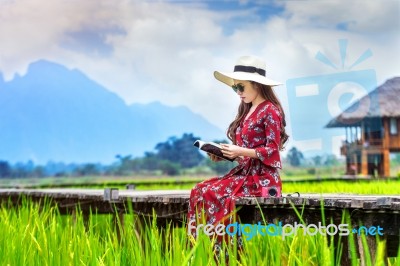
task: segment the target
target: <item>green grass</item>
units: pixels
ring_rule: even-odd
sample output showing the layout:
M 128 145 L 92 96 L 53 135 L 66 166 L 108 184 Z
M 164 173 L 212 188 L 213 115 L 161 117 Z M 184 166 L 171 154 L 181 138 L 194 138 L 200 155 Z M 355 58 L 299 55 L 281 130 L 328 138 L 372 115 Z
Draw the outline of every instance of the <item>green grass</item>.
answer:
M 26 199 L 19 208 L 8 208 L 6 203 L 0 207 L 0 265 L 186 265 L 226 265 L 226 261 L 215 256 L 211 240 L 208 236 L 202 235 L 196 240 L 188 236 L 185 228 L 178 228 L 168 227 L 164 230 L 158 229 L 154 223 L 147 225 L 140 236 L 135 230 L 138 219 L 133 215 L 129 214 L 125 215 L 124 223 L 116 226 L 111 215 L 103 215 L 93 214 L 89 215 L 86 227 L 82 214 L 78 211 L 75 217 L 71 216 L 60 215 L 57 209 L 47 204 L 42 207 Z M 240 251 L 231 245 L 224 247 L 228 254 L 229 265 L 332 265 L 338 254 L 332 250 L 332 244 L 327 237 L 319 234 L 312 236 L 305 236 L 301 233 L 284 238 L 273 236 L 262 236 L 258 235 L 249 241 L 244 241 L 244 247 Z M 391 258 L 387 261 L 387 265 L 399 265 L 400 255 L 395 258 Z M 376 264 L 383 264 L 383 252 L 378 252 Z M 117 230 L 123 227 L 121 238 L 117 238 Z M 384 250 L 384 243 L 378 242 L 378 250 Z M 358 261 L 354 260 L 352 265 L 358 265 Z
M 400 179 L 392 179 L 390 180 L 369 180 L 347 181 L 332 181 L 310 182 L 293 183 L 283 181 L 282 189 L 284 194 L 289 194 L 294 192 L 307 193 L 350 193 L 361 194 L 400 195 Z M 191 184 L 183 185 L 166 184 L 168 185 L 155 185 L 137 186 L 137 190 L 147 190 L 170 189 L 191 189 L 194 185 Z
M 55 188 L 60 184 L 64 184 L 70 181 L 71 187 L 76 188 L 82 187 L 85 182 L 91 182 L 91 186 L 83 186 L 86 188 L 100 188 L 113 187 L 125 189 L 126 184 L 135 184 L 137 190 L 167 190 L 184 189 L 188 190 L 194 187 L 195 184 L 208 178 L 202 176 L 200 177 L 167 177 L 159 178 L 153 177 L 145 178 L 141 177 L 135 178 L 120 178 L 94 177 L 92 179 L 84 178 L 75 180 L 72 178 L 64 178 L 60 180 L 52 178 L 42 178 L 45 180 L 36 180 L 37 183 L 27 183 L 33 180 L 21 180 L 26 183 L 21 183 L 20 180 L 3 180 L 4 184 L 10 184 L 11 181 L 22 186 L 35 184 L 40 185 L 51 183 Z M 327 181 L 322 179 L 320 182 L 289 182 L 295 178 L 283 178 L 283 194 L 289 194 L 297 191 L 301 193 L 345 193 L 368 194 L 391 194 L 400 195 L 400 178 L 396 179 L 357 180 L 351 181 Z
M 284 194 L 289 194 L 294 192 L 307 193 L 344 193 L 367 194 L 378 194 L 382 195 L 386 194 L 391 195 L 400 195 L 400 179 L 392 179 L 390 180 L 381 180 L 337 181 L 306 182 L 292 183 L 283 181 L 282 189 Z M 153 185 L 142 185 L 138 184 L 136 188 L 138 190 L 167 190 L 184 189 L 188 190 L 194 187 L 194 184 L 186 184 L 182 185 L 170 184 L 161 185 L 157 184 Z M 107 187 L 107 185 L 104 185 L 93 188 L 102 188 Z M 116 186 L 122 190 L 126 187 L 124 186 Z
M 124 188 L 128 184 L 133 184 L 139 187 L 168 185 L 170 186 L 182 184 L 194 184 L 202 181 L 208 178 L 207 176 L 178 176 L 174 177 L 166 176 L 128 176 L 124 177 L 118 176 L 86 176 L 82 177 L 52 177 L 30 178 L 0 178 L 0 187 L 18 187 L 37 188 L 60 187 L 70 187 L 101 188 L 113 186 L 114 187 Z
M 391 179 L 389 180 L 372 180 L 344 181 L 323 181 L 319 182 L 289 183 L 285 183 L 283 180 L 283 187 L 282 189 L 284 194 L 288 193 L 292 193 L 297 191 L 301 193 L 344 193 L 367 194 L 389 194 L 400 195 L 400 179 Z

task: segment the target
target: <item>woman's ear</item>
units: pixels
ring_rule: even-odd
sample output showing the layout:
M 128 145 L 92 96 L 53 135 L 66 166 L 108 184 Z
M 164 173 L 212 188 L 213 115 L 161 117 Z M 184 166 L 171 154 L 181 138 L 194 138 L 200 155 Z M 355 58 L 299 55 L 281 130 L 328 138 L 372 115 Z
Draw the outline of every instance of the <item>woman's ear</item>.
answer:
M 258 92 L 260 92 L 261 89 L 258 83 L 253 81 L 251 83 L 254 89 Z

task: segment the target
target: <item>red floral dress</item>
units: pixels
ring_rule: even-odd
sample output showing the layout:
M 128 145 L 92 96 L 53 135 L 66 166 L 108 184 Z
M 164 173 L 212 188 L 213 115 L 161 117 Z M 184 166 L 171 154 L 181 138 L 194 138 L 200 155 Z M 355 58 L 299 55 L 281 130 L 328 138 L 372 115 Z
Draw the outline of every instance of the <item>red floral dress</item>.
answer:
M 242 121 L 236 131 L 236 145 L 247 148 L 255 149 L 258 159 L 247 157 L 239 159 L 239 164 L 223 176 L 213 178 L 204 181 L 198 184 L 191 190 L 188 214 L 188 221 L 192 221 L 197 219 L 201 219 L 203 209 L 206 220 L 206 223 L 216 225 L 219 223 L 229 224 L 233 218 L 230 214 L 234 211 L 235 205 L 235 199 L 241 197 L 261 196 L 262 187 L 269 187 L 274 186 L 281 191 L 282 185 L 278 169 L 282 167 L 279 152 L 280 134 L 282 118 L 279 109 L 270 102 L 264 101 L 258 105 L 252 114 L 246 119 Z M 192 230 L 192 235 L 196 238 L 196 233 Z M 196 226 L 196 222 L 191 224 Z M 198 211 L 196 217 L 196 208 Z

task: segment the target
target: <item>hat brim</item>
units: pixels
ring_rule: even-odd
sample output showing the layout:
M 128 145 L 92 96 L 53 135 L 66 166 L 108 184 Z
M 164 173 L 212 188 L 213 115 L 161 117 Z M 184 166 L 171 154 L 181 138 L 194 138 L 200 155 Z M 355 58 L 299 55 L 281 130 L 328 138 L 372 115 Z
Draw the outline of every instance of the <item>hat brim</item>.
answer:
M 230 86 L 234 85 L 234 80 L 254 81 L 255 82 L 262 84 L 271 86 L 275 86 L 282 85 L 282 83 L 268 78 L 264 76 L 252 73 L 244 72 L 224 72 L 214 71 L 214 75 L 216 79 Z

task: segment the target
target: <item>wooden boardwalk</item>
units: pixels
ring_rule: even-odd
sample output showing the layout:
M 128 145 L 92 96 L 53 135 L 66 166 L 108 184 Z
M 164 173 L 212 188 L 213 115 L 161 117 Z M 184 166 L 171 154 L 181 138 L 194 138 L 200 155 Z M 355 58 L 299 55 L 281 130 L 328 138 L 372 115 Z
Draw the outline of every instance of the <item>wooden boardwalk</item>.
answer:
M 384 236 L 382 237 L 387 243 L 387 256 L 391 257 L 396 256 L 399 249 L 400 227 L 400 195 L 370 195 L 348 194 L 303 194 L 299 197 L 284 194 L 281 198 L 243 198 L 237 199 L 238 216 L 241 222 L 255 224 L 264 220 L 268 223 L 275 223 L 279 220 L 283 224 L 293 224 L 302 222 L 295 211 L 302 212 L 302 220 L 307 224 L 315 224 L 322 223 L 340 225 L 343 213 L 348 213 L 352 228 L 379 226 L 383 229 Z M 161 227 L 167 222 L 172 222 L 176 225 L 181 225 L 186 216 L 190 190 L 167 190 L 145 191 L 109 189 L 60 189 L 0 189 L 0 202 L 16 205 L 21 203 L 21 197 L 28 197 L 33 200 L 43 202 L 44 198 L 51 199 L 52 204 L 57 205 L 61 214 L 70 214 L 75 212 L 78 205 L 81 211 L 87 214 L 91 211 L 100 214 L 111 213 L 122 215 L 129 212 L 129 204 L 133 212 L 144 217 L 153 217 L 153 210 L 158 216 L 157 222 Z M 375 236 L 368 236 L 371 254 L 375 253 Z M 349 256 L 345 251 L 341 264 L 350 264 Z M 347 250 L 348 237 L 341 237 L 344 250 Z M 361 237 L 356 234 L 350 234 L 349 237 L 353 237 L 360 243 Z M 359 249 L 359 255 L 363 251 Z

